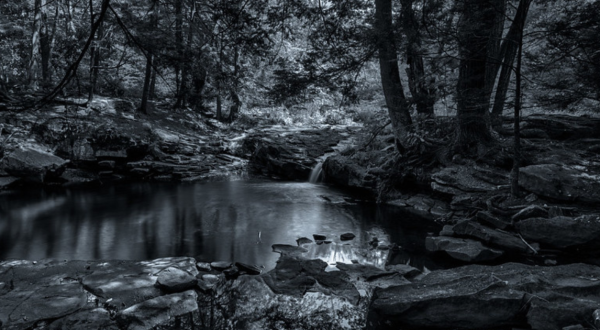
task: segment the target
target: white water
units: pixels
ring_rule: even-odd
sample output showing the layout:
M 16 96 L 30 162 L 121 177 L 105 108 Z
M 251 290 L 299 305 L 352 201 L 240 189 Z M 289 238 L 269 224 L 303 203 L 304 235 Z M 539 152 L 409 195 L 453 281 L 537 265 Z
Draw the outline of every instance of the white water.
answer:
M 312 170 L 309 178 L 309 182 L 312 183 L 317 183 L 320 181 L 322 173 L 322 165 L 323 163 L 320 159 L 319 161 L 316 165 Z

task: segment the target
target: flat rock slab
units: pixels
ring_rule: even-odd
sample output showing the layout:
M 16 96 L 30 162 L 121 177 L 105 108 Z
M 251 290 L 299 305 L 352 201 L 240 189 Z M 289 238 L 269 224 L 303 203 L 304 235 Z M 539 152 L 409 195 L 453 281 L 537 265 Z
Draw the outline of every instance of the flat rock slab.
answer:
M 494 172 L 484 169 L 479 169 L 469 166 L 451 166 L 446 167 L 432 175 L 432 188 L 436 191 L 453 195 L 457 195 L 472 192 L 485 192 L 497 190 L 499 186 L 508 182 L 508 178 L 504 173 Z
M 272 247 L 273 252 L 275 252 L 279 253 L 283 255 L 295 256 L 299 256 L 303 254 L 308 252 L 308 250 L 302 247 L 284 244 L 276 244 L 272 245 Z
M 24 290 L 17 288 L 5 294 L 0 296 L 0 322 L 6 327 L 23 328 L 27 328 L 40 321 L 45 320 L 59 318 L 77 311 L 86 304 L 86 295 L 82 286 L 78 283 L 68 283 L 63 285 L 55 285 L 38 287 L 36 288 L 30 287 Z
M 600 216 L 596 215 L 587 215 L 574 218 L 568 217 L 538 218 L 534 218 L 523 220 L 516 224 L 517 229 L 525 239 L 541 243 L 556 248 L 587 247 L 596 248 L 600 247 Z M 593 253 L 598 251 L 589 251 Z
M 520 169 L 519 185 L 526 190 L 534 193 L 538 195 L 562 201 L 574 201 L 586 203 L 600 203 L 600 173 L 595 173 L 580 169 L 574 166 L 549 164 L 527 166 Z
M 454 233 L 459 236 L 474 238 L 490 245 L 490 246 L 500 248 L 504 250 L 518 252 L 526 252 L 531 249 L 521 240 L 513 235 L 490 228 L 473 221 L 464 221 L 455 225 L 453 228 Z
M 119 330 L 118 326 L 116 322 L 110 318 L 110 314 L 105 308 L 95 308 L 95 309 L 78 312 L 59 319 L 50 324 L 49 329 L 53 330 L 72 329 L 91 329 L 114 330 Z
M 132 306 L 124 310 L 117 314 L 116 319 L 122 328 L 132 330 L 143 330 L 150 329 L 156 326 L 167 323 L 175 317 L 191 313 L 198 311 L 197 296 L 196 292 L 191 290 L 186 292 L 167 295 L 154 298 Z
M 98 262 L 90 266 L 91 274 L 83 277 L 82 283 L 87 290 L 104 300 L 112 299 L 111 303 L 121 308 L 125 308 L 149 299 L 160 296 L 162 292 L 156 285 L 160 272 L 170 267 L 175 267 L 194 276 L 198 274 L 194 258 L 180 257 L 177 258 L 164 258 L 141 262 L 123 261 Z
M 517 263 L 510 263 L 498 266 L 471 265 L 445 270 L 434 271 L 411 284 L 402 285 L 383 289 L 376 289 L 372 300 L 367 329 L 419 328 L 438 328 L 483 329 L 513 326 L 519 328 L 528 327 L 523 320 L 530 307 L 535 307 L 528 317 L 534 329 L 541 329 L 540 324 L 547 324 L 552 320 L 560 320 L 558 325 L 587 324 L 591 317 L 581 319 L 581 312 L 575 308 L 571 313 L 566 312 L 559 315 L 552 310 L 559 307 L 561 301 L 572 302 L 574 306 L 585 306 L 587 311 L 591 305 L 581 300 L 592 300 L 600 304 L 600 297 L 596 294 L 600 288 L 600 267 L 584 264 L 574 264 L 550 267 L 531 266 Z M 542 307 L 542 302 L 547 302 L 548 306 Z M 543 323 L 544 318 L 549 322 Z
M 426 249 L 431 252 L 442 251 L 446 252 L 451 257 L 455 259 L 467 262 L 477 262 L 493 260 L 503 255 L 503 251 L 492 249 L 483 245 L 481 242 L 473 240 L 449 237 L 445 236 L 438 237 L 426 237 Z

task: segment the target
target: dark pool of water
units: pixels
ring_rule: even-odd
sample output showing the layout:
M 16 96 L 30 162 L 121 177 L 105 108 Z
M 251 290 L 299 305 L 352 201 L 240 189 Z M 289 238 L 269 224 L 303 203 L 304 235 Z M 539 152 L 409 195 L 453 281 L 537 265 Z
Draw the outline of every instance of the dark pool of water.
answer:
M 118 259 L 139 260 L 170 256 L 191 256 L 201 260 L 230 260 L 273 267 L 279 256 L 271 250 L 272 243 L 295 244 L 297 238 L 317 233 L 336 238 L 342 233 L 351 232 L 358 236 L 351 244 L 365 246 L 376 235 L 380 241 L 394 242 L 402 247 L 400 262 L 409 262 L 414 265 L 436 268 L 424 253 L 424 237 L 426 233 L 439 231 L 438 226 L 409 215 L 398 207 L 363 203 L 358 204 L 332 203 L 343 200 L 343 193 L 323 185 L 264 181 L 232 181 L 194 184 L 145 183 L 59 190 L 44 189 L 2 193 L 0 197 L 0 259 Z M 385 255 L 372 250 L 366 258 L 383 259 Z M 334 239 L 334 246 L 341 250 L 339 239 Z M 337 258 L 351 258 L 338 251 Z M 328 251 L 310 251 L 317 254 Z

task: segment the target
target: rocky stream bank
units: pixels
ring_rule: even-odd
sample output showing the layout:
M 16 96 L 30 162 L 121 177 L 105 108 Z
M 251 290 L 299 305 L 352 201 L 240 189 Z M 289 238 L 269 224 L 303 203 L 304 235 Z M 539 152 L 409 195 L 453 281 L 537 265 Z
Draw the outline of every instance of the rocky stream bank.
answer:
M 302 241 L 296 245 L 273 246 L 282 255 L 275 269 L 268 271 L 236 261 L 207 263 L 191 258 L 170 258 L 147 261 L 4 261 L 0 263 L 0 327 L 10 329 L 148 329 L 152 328 L 237 329 L 589 329 L 600 328 L 600 211 L 600 160 L 597 152 L 600 139 L 600 121 L 562 116 L 531 116 L 523 121 L 524 160 L 519 182 L 525 194 L 522 198 L 512 199 L 508 193 L 510 160 L 503 156 L 466 160 L 456 156 L 444 164 L 425 169 L 414 168 L 387 195 L 387 202 L 408 209 L 426 221 L 436 221 L 445 225 L 442 231 L 425 238 L 428 251 L 455 260 L 461 267 L 431 271 L 395 264 L 392 246 L 385 265 L 354 263 L 330 265 L 307 252 L 318 247 L 342 247 L 349 242 Z M 128 105 L 111 101 L 77 112 L 61 107 L 45 113 L 12 115 L 4 113 L 0 121 L 0 191 L 32 185 L 66 186 L 76 184 L 100 184 L 116 180 L 158 180 L 190 182 L 252 176 L 306 181 L 314 167 L 323 160 L 321 180 L 374 199 L 387 175 L 383 160 L 393 157 L 393 149 L 386 146 L 366 158 L 340 144 L 353 145 L 362 128 L 328 126 L 293 128 L 270 126 L 236 130 L 189 113 L 157 113 L 156 118 L 135 115 Z M 500 130 L 499 140 L 507 142 L 509 129 Z M 352 248 L 375 249 L 358 242 Z

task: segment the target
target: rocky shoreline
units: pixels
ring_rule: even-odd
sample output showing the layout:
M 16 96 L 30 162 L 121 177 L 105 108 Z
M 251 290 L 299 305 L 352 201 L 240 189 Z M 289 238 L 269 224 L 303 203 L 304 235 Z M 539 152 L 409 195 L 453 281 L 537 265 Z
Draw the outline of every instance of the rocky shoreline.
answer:
M 4 261 L 0 263 L 0 327 L 10 329 L 151 329 L 181 328 L 210 329 L 306 329 L 317 328 L 346 329 L 589 329 L 600 327 L 600 217 L 596 206 L 600 199 L 600 160 L 596 148 L 600 138 L 598 120 L 578 121 L 562 116 L 531 117 L 524 120 L 523 134 L 526 157 L 522 166 L 520 185 L 526 195 L 514 200 L 508 195 L 509 169 L 501 155 L 475 161 L 454 157 L 448 163 L 427 170 L 413 169 L 405 182 L 387 194 L 387 202 L 446 225 L 442 231 L 426 238 L 427 250 L 454 260 L 464 266 L 445 270 L 419 270 L 406 265 L 394 265 L 391 257 L 384 264 L 374 265 L 359 261 L 332 265 L 317 258 L 308 249 L 343 247 L 341 242 L 303 240 L 296 245 L 272 246 L 281 256 L 276 268 L 265 273 L 255 266 L 233 261 L 207 263 L 188 258 L 167 258 L 148 261 Z M 232 177 L 260 176 L 275 179 L 306 181 L 325 153 L 330 155 L 322 165 L 324 182 L 375 198 L 386 175 L 384 166 L 378 166 L 377 159 L 390 158 L 394 151 L 387 147 L 366 158 L 335 147 L 362 134 L 359 127 L 326 126 L 297 128 L 270 126 L 237 131 L 186 113 L 160 114 L 161 119 L 135 118 L 125 104 L 112 104 L 82 113 L 71 113 L 66 109 L 35 115 L 3 116 L 1 134 L 0 189 L 14 189 L 31 184 L 57 186 L 100 183 L 113 180 L 204 181 Z

